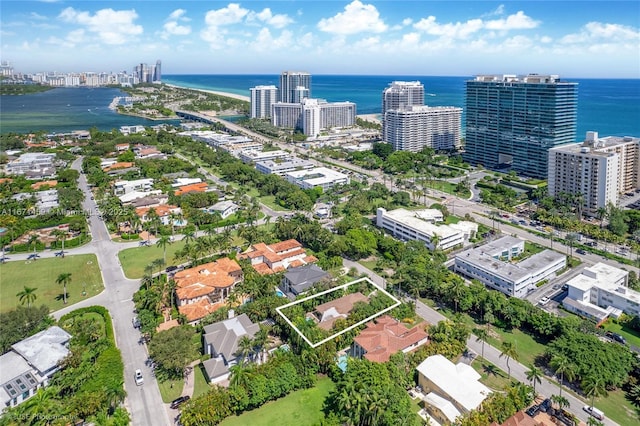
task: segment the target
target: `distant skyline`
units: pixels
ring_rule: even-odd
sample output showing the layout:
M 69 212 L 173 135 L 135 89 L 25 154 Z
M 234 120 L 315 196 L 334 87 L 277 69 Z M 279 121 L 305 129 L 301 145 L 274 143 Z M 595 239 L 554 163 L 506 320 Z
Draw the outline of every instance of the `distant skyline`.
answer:
M 621 1 L 368 1 L 364 0 L 344 1 L 307 0 L 279 1 L 60 1 L 56 0 L 28 1 L 3 0 L 0 4 L 0 59 L 10 62 L 16 71 L 31 73 L 47 71 L 72 72 L 130 72 L 136 64 L 162 62 L 162 74 L 278 74 L 284 70 L 306 71 L 315 74 L 336 74 L 464 76 L 479 74 L 557 74 L 564 78 L 640 78 L 640 4 L 637 0 Z

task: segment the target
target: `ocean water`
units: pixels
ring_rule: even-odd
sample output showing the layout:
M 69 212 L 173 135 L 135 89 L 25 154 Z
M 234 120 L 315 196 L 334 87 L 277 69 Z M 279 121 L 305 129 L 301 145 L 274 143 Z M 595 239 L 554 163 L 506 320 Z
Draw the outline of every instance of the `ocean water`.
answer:
M 60 132 L 96 127 L 101 130 L 109 130 L 125 125 L 153 125 L 161 122 L 120 115 L 107 108 L 114 97 L 126 95 L 119 90 L 111 88 L 59 88 L 38 94 L 22 96 L 3 96 L 0 100 L 0 133 L 14 132 L 25 133 L 37 130 Z M 587 130 L 597 131 L 601 136 L 640 136 L 640 79 L 574 79 L 568 78 L 564 80 L 579 83 L 578 96 L 577 139 L 582 141 Z M 425 104 L 433 106 L 456 106 L 464 108 L 465 81 L 472 77 L 393 76 L 316 75 L 312 75 L 311 93 L 313 97 L 326 99 L 331 102 L 348 101 L 356 103 L 358 114 L 380 114 L 382 91 L 392 80 L 418 80 L 425 85 Z M 165 75 L 162 82 L 196 89 L 215 90 L 249 96 L 249 88 L 258 85 L 279 85 L 279 75 Z
M 20 133 L 25 133 L 41 131 L 61 133 L 76 130 L 88 129 L 94 126 L 100 130 L 109 131 L 124 125 L 137 125 L 152 126 L 162 122 L 138 117 L 126 116 L 119 114 L 108 108 L 114 98 L 120 96 L 128 96 L 125 92 L 112 88 L 56 88 L 51 90 L 34 94 L 15 96 L 1 96 L 0 101 L 0 133 L 7 133 L 11 132 Z M 171 123 L 179 123 L 179 120 L 172 120 Z

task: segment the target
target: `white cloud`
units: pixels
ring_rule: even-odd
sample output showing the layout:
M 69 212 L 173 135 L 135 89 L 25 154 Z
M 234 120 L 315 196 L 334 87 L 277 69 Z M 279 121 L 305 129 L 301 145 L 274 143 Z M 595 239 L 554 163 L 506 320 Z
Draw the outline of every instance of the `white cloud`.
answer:
M 39 14 L 35 12 L 31 12 L 29 16 L 31 18 L 37 20 L 46 20 L 49 19 L 45 16 Z
M 589 22 L 581 28 L 579 33 L 569 34 L 561 38 L 559 42 L 568 44 L 581 43 L 590 43 L 600 41 L 622 42 L 629 41 L 633 41 L 640 42 L 640 31 L 636 29 L 623 25 L 595 22 Z
M 475 19 L 469 20 L 463 23 L 459 22 L 455 23 L 439 24 L 436 20 L 436 16 L 429 16 L 428 18 L 424 18 L 414 24 L 414 28 L 428 34 L 441 37 L 445 36 L 449 38 L 466 38 L 472 34 L 479 31 L 483 28 L 483 23 L 481 19 Z
M 186 12 L 184 9 L 177 9 L 170 14 L 167 21 L 163 26 L 163 30 L 161 34 L 161 38 L 166 39 L 173 35 L 183 36 L 191 34 L 191 27 L 188 25 L 180 25 L 179 21 L 186 22 L 191 20 L 185 16 Z
M 205 18 L 206 24 L 210 27 L 216 27 L 238 23 L 249 13 L 249 10 L 241 7 L 236 3 L 230 3 L 228 6 L 217 10 L 211 10 L 206 13 Z
M 333 17 L 321 19 L 317 25 L 320 30 L 326 32 L 341 35 L 347 35 L 365 32 L 381 33 L 387 30 L 387 26 L 380 17 L 378 11 L 374 5 L 364 5 L 360 0 L 355 0 L 345 7 L 343 12 L 338 13 Z
M 78 24 L 84 26 L 88 32 L 96 33 L 102 42 L 112 45 L 119 45 L 128 42 L 132 37 L 143 33 L 143 26 L 133 24 L 138 17 L 136 10 L 126 10 L 116 11 L 110 8 L 98 10 L 93 16 L 89 12 L 77 11 L 70 6 L 62 11 L 58 17 L 64 21 L 70 23 Z
M 255 41 L 251 45 L 254 49 L 260 52 L 272 51 L 275 49 L 291 48 L 293 44 L 293 37 L 291 32 L 286 30 L 281 33 L 279 37 L 274 37 L 268 28 L 262 28 L 257 35 Z
M 526 15 L 522 11 L 518 11 L 515 15 L 510 15 L 505 19 L 500 19 L 487 21 L 484 28 L 491 30 L 496 30 L 505 31 L 517 29 L 532 29 L 537 27 L 540 22 L 533 19 Z
M 273 14 L 270 8 L 266 8 L 259 12 L 252 12 L 247 16 L 247 21 L 251 21 L 258 20 L 276 28 L 281 29 L 294 22 L 292 18 L 285 14 Z

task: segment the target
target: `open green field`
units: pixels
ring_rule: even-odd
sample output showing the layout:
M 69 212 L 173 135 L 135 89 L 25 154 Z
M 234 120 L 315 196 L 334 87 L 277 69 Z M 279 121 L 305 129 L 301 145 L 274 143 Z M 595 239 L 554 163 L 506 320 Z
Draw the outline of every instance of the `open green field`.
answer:
M 21 304 L 16 294 L 23 290 L 24 286 L 36 288 L 36 296 L 35 305 L 46 304 L 52 312 L 65 307 L 62 297 L 64 287 L 60 284 L 56 284 L 57 277 L 63 273 L 71 273 L 71 280 L 67 287 L 67 306 L 98 294 L 105 288 L 103 282 L 96 256 L 92 254 L 84 255 L 69 255 L 64 258 L 47 258 L 34 261 L 10 261 L 0 265 L 0 312 L 5 312 L 14 309 Z M 86 296 L 82 296 L 83 288 L 86 292 Z
M 260 202 L 265 205 L 271 209 L 275 211 L 287 211 L 289 210 L 281 206 L 275 202 L 275 196 L 271 195 L 266 195 L 268 196 L 262 196 L 258 197 Z
M 480 382 L 495 391 L 502 391 L 510 384 L 507 373 L 502 371 L 502 370 L 491 363 L 487 361 L 483 360 L 478 356 L 472 363 L 472 367 L 481 375 Z
M 137 247 L 123 250 L 118 253 L 118 256 L 125 274 L 129 279 L 137 279 L 143 277 L 145 267 L 154 260 L 163 258 L 163 249 L 152 244 L 151 246 Z M 180 240 L 171 244 L 166 247 L 166 266 L 173 265 L 177 263 L 174 259 L 175 253 L 184 247 L 184 241 Z
M 270 426 L 274 425 L 283 426 L 309 426 L 320 423 L 324 416 L 322 409 L 324 401 L 330 392 L 334 387 L 334 383 L 328 378 L 320 378 L 313 388 L 295 391 L 287 396 L 268 403 L 257 409 L 246 412 L 239 416 L 235 416 L 228 418 L 221 423 L 222 426 Z
M 620 425 L 631 425 L 638 424 L 638 420 L 640 417 L 640 409 L 634 408 L 626 398 L 622 390 L 617 390 L 612 392 L 608 392 L 608 396 L 595 399 L 594 405 L 605 413 L 606 417 L 614 421 Z M 588 401 L 590 405 L 590 399 Z
M 606 330 L 619 334 L 624 337 L 629 345 L 633 346 L 640 347 L 640 334 L 632 329 L 630 328 L 614 322 L 610 320 L 604 323 L 602 327 Z
M 170 380 L 161 381 L 163 382 L 158 381 L 158 385 L 161 395 L 162 399 L 164 403 L 169 403 L 181 396 L 184 385 L 184 379 L 170 379 Z

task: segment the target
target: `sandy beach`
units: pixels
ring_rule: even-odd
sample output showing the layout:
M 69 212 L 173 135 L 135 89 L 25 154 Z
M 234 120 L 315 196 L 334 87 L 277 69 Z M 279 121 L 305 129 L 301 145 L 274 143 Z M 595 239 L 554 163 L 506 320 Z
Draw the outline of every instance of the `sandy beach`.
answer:
M 373 122 L 378 124 L 382 124 L 380 114 L 375 113 L 373 114 L 365 114 L 357 115 L 357 117 L 363 119 L 363 120 Z
M 188 87 L 179 86 L 171 84 L 164 84 L 167 86 L 176 88 L 185 89 L 204 92 L 217 95 L 236 99 L 244 101 L 250 102 L 250 97 L 236 94 L 232 93 L 217 91 L 203 89 L 199 89 Z

